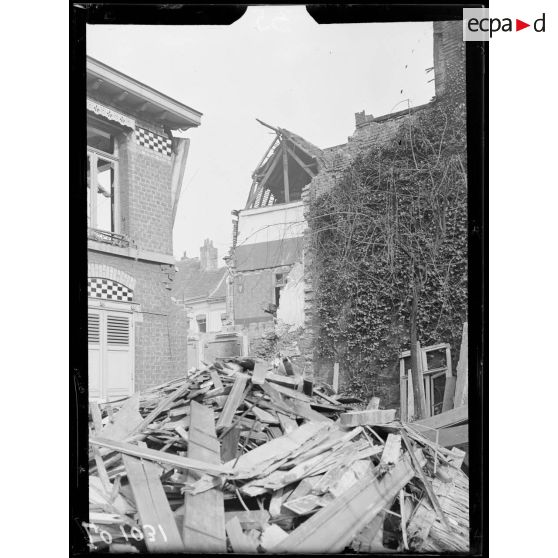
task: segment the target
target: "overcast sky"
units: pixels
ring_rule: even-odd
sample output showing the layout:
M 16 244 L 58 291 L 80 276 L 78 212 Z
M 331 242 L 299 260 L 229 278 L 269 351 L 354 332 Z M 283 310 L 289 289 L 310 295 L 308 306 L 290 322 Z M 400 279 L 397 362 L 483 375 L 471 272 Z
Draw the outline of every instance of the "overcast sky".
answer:
M 94 25 L 87 28 L 87 53 L 95 58 L 203 113 L 201 127 L 187 131 L 191 144 L 174 230 L 174 254 L 179 259 L 185 250 L 190 258 L 198 255 L 204 238 L 212 238 L 222 258 L 229 249 L 232 237 L 231 210 L 243 208 L 251 185 L 251 174 L 272 140 L 273 132 L 256 122 L 256 117 L 276 126 L 287 128 L 322 148 L 345 143 L 354 130 L 354 113 L 361 111 L 377 116 L 405 108 L 409 99 L 412 107 L 428 102 L 434 94 L 433 73 L 424 71 L 432 65 L 432 23 L 413 22 L 370 24 L 318 25 L 308 14 L 303 6 L 283 7 L 250 7 L 245 15 L 231 26 L 162 26 Z

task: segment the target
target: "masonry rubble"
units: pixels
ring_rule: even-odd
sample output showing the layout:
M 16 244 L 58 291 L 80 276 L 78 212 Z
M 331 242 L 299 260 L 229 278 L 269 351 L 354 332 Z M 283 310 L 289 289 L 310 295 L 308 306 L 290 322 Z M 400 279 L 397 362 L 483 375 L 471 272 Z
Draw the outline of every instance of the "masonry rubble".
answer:
M 89 475 L 90 518 L 84 529 L 93 550 L 116 552 L 281 553 L 315 553 L 405 551 L 428 552 L 445 551 L 468 552 L 469 546 L 468 480 L 461 467 L 464 453 L 457 448 L 443 448 L 412 425 L 395 420 L 394 409 L 382 409 L 376 398 L 365 411 L 351 404 L 352 399 L 333 394 L 324 384 L 305 382 L 296 368 L 249 357 L 222 359 L 177 379 L 114 403 L 90 403 Z

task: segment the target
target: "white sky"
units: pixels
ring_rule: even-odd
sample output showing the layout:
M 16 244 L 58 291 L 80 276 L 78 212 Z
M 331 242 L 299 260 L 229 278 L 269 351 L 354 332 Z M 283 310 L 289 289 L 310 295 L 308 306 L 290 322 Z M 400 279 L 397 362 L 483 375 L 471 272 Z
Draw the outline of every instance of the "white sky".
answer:
M 413 22 L 370 24 L 318 25 L 307 13 L 304 6 L 272 7 L 250 7 L 245 15 L 231 26 L 162 26 L 94 25 L 87 28 L 87 53 L 101 61 L 203 113 L 201 127 L 187 131 L 191 144 L 174 230 L 174 254 L 178 259 L 186 249 L 188 257 L 198 256 L 204 238 L 212 238 L 222 258 L 229 249 L 232 237 L 231 209 L 243 209 L 251 183 L 251 175 L 272 139 L 274 133 L 256 122 L 256 117 L 276 126 L 287 128 L 322 148 L 345 143 L 354 130 L 354 113 L 363 110 L 376 116 L 405 108 L 409 99 L 412 106 L 428 102 L 434 94 L 433 74 L 424 71 L 432 65 L 432 23 Z

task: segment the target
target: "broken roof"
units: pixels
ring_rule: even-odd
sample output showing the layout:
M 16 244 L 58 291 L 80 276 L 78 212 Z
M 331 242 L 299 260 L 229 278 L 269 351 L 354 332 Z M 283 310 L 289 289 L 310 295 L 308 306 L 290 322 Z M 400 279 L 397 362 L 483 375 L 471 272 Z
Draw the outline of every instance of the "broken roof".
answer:
M 276 135 L 252 176 L 253 180 L 246 208 L 257 208 L 300 200 L 303 189 L 319 171 L 324 161 L 324 154 L 322 150 L 299 135 L 284 128 L 275 127 L 258 120 L 263 125 L 273 130 Z
M 173 297 L 179 300 L 190 301 L 200 299 L 224 299 L 226 296 L 226 282 L 227 268 L 223 267 L 213 270 L 202 270 L 199 259 L 195 258 L 182 260 L 177 263 L 178 271 L 175 275 L 173 283 L 172 292 Z

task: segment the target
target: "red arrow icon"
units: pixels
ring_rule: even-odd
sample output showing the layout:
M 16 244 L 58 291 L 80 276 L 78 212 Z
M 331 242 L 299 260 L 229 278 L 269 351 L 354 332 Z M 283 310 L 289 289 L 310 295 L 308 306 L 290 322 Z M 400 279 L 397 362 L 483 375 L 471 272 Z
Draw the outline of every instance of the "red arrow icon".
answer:
M 528 27 L 530 27 L 530 24 L 523 22 L 522 20 L 516 19 L 516 31 L 519 31 Z

